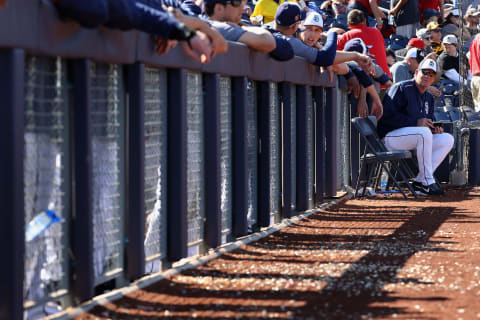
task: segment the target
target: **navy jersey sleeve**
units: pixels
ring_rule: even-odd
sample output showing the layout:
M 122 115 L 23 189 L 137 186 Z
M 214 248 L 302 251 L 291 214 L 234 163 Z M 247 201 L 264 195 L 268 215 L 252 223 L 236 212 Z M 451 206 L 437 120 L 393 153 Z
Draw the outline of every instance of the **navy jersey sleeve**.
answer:
M 337 33 L 335 32 L 329 32 L 327 36 L 327 38 L 326 42 L 324 46 L 321 50 L 318 51 L 315 63 L 314 64 L 319 66 L 326 67 L 332 65 L 334 61 L 336 55 L 337 45 Z
M 355 62 L 346 62 L 349 68 L 357 78 L 362 87 L 366 88 L 373 84 L 373 82 L 370 76 Z
M 135 29 L 150 33 L 166 38 L 170 38 L 171 34 L 182 34 L 176 31 L 182 28 L 182 24 L 168 14 L 162 6 L 160 1 L 124 0 L 57 0 L 55 4 L 61 14 L 75 20 L 85 27 L 94 28 L 103 25 L 113 28 L 124 30 Z
M 269 55 L 273 58 L 279 61 L 286 61 L 292 59 L 294 56 L 294 51 L 291 44 L 290 43 L 286 37 L 281 33 L 273 29 L 268 27 L 263 27 L 266 29 L 272 34 L 274 38 L 276 43 L 276 47 L 273 51 L 269 52 Z

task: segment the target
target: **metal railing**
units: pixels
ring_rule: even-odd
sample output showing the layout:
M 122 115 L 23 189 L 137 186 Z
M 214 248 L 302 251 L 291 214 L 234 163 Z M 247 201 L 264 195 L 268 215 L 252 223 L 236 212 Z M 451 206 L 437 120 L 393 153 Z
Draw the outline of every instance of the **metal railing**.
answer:
M 49 2 L 20 0 L 10 3 L 0 14 L 0 93 L 3 115 L 0 119 L 2 153 L 0 159 L 1 200 L 4 205 L 0 227 L 0 249 L 4 255 L 0 270 L 0 319 L 22 319 L 24 314 L 49 301 L 60 301 L 63 307 L 80 303 L 105 289 L 120 287 L 150 272 L 158 271 L 183 258 L 195 255 L 319 205 L 327 197 L 334 196 L 350 182 L 349 113 L 344 91 L 316 68 L 298 57 L 286 62 L 275 61 L 238 43 L 230 43 L 228 53 L 217 56 L 208 66 L 191 61 L 177 48 L 162 58 L 155 54 L 150 36 L 139 32 L 122 32 L 106 29 L 85 30 L 72 22 L 60 21 Z M 41 211 L 50 210 L 62 219 L 30 241 L 25 241 L 25 228 Z

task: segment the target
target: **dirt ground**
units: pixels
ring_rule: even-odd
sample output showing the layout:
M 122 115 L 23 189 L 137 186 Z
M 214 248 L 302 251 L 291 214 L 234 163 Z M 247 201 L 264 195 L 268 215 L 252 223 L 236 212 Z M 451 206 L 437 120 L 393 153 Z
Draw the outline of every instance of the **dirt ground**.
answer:
M 446 197 L 433 197 L 405 200 L 398 196 L 387 197 L 379 196 L 373 199 L 350 200 L 312 215 L 308 218 L 271 235 L 211 261 L 204 265 L 164 280 L 76 318 L 81 319 L 234 319 L 242 318 L 257 319 L 271 318 L 278 319 L 480 319 L 480 189 L 449 188 Z

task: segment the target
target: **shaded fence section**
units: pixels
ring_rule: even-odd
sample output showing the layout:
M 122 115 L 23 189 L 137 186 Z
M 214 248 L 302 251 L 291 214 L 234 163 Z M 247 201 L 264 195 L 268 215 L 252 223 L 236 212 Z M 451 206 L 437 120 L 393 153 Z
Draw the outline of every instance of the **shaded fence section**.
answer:
M 21 0 L 11 3 L 0 15 L 0 96 L 2 103 L 0 172 L 3 209 L 0 236 L 4 262 L 0 267 L 0 319 L 17 319 L 50 301 L 58 302 L 63 307 L 78 304 L 105 290 L 120 287 L 148 273 L 159 271 L 184 258 L 196 255 L 321 204 L 325 197 L 334 196 L 350 183 L 349 113 L 344 91 L 316 68 L 297 58 L 283 63 L 249 50 L 241 44 L 229 43 L 229 53 L 217 56 L 208 66 L 190 60 L 177 48 L 162 58 L 156 55 L 149 35 L 136 32 L 119 32 L 106 29 L 85 30 L 70 22 L 61 22 L 47 0 L 37 5 Z M 32 238 L 25 238 L 25 229 L 46 210 L 58 217 Z M 21 30 L 32 30 L 34 37 L 19 38 Z M 37 19 L 14 19 L 20 13 Z M 19 29 L 16 37 L 5 30 Z

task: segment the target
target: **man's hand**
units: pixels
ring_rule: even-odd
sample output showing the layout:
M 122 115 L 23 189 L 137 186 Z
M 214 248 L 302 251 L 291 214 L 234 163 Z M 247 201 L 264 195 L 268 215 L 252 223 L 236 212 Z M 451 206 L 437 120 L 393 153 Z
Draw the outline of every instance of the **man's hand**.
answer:
M 380 30 L 381 30 L 383 26 L 383 22 L 381 17 L 377 17 L 376 20 L 376 28 Z
M 327 66 L 329 67 L 320 67 L 322 73 L 326 71 L 329 73 L 329 78 L 330 82 L 333 82 L 335 73 L 334 74 L 333 67 L 331 66 Z
M 379 100 L 374 99 L 372 105 L 371 115 L 375 115 L 377 120 L 378 120 L 382 117 L 383 113 L 383 107 L 382 102 L 378 99 Z
M 427 88 L 427 91 L 431 94 L 436 98 L 439 98 L 442 94 L 441 90 L 440 90 L 433 86 L 431 86 Z
M 366 55 L 358 53 L 355 58 L 355 61 L 361 66 L 367 66 L 372 63 L 372 61 L 370 57 Z
M 439 126 L 434 126 L 431 130 L 433 134 L 439 134 L 444 132 L 443 127 Z
M 355 77 L 357 76 L 351 76 L 350 78 L 346 80 L 348 93 L 353 93 L 354 96 L 357 100 L 359 96 L 361 88 L 357 78 Z
M 386 89 L 389 89 L 393 84 L 394 83 L 390 80 L 388 80 L 384 85 Z
M 365 100 L 363 99 L 359 99 L 357 105 L 357 114 L 359 117 L 366 118 L 368 115 L 368 106 Z
M 419 118 L 417 121 L 417 126 L 421 126 L 426 127 L 433 129 L 434 128 L 433 121 L 431 119 L 427 118 Z
M 201 63 L 209 63 L 212 56 L 212 49 L 210 41 L 207 35 L 201 31 L 197 31 L 195 36 L 190 39 L 190 45 L 185 41 L 181 41 L 181 47 L 185 55 L 186 55 Z
M 174 48 L 177 45 L 178 41 L 176 40 L 170 40 L 163 38 L 158 38 L 157 41 L 157 46 L 156 50 L 157 54 L 162 55 L 167 54 L 169 50 Z

